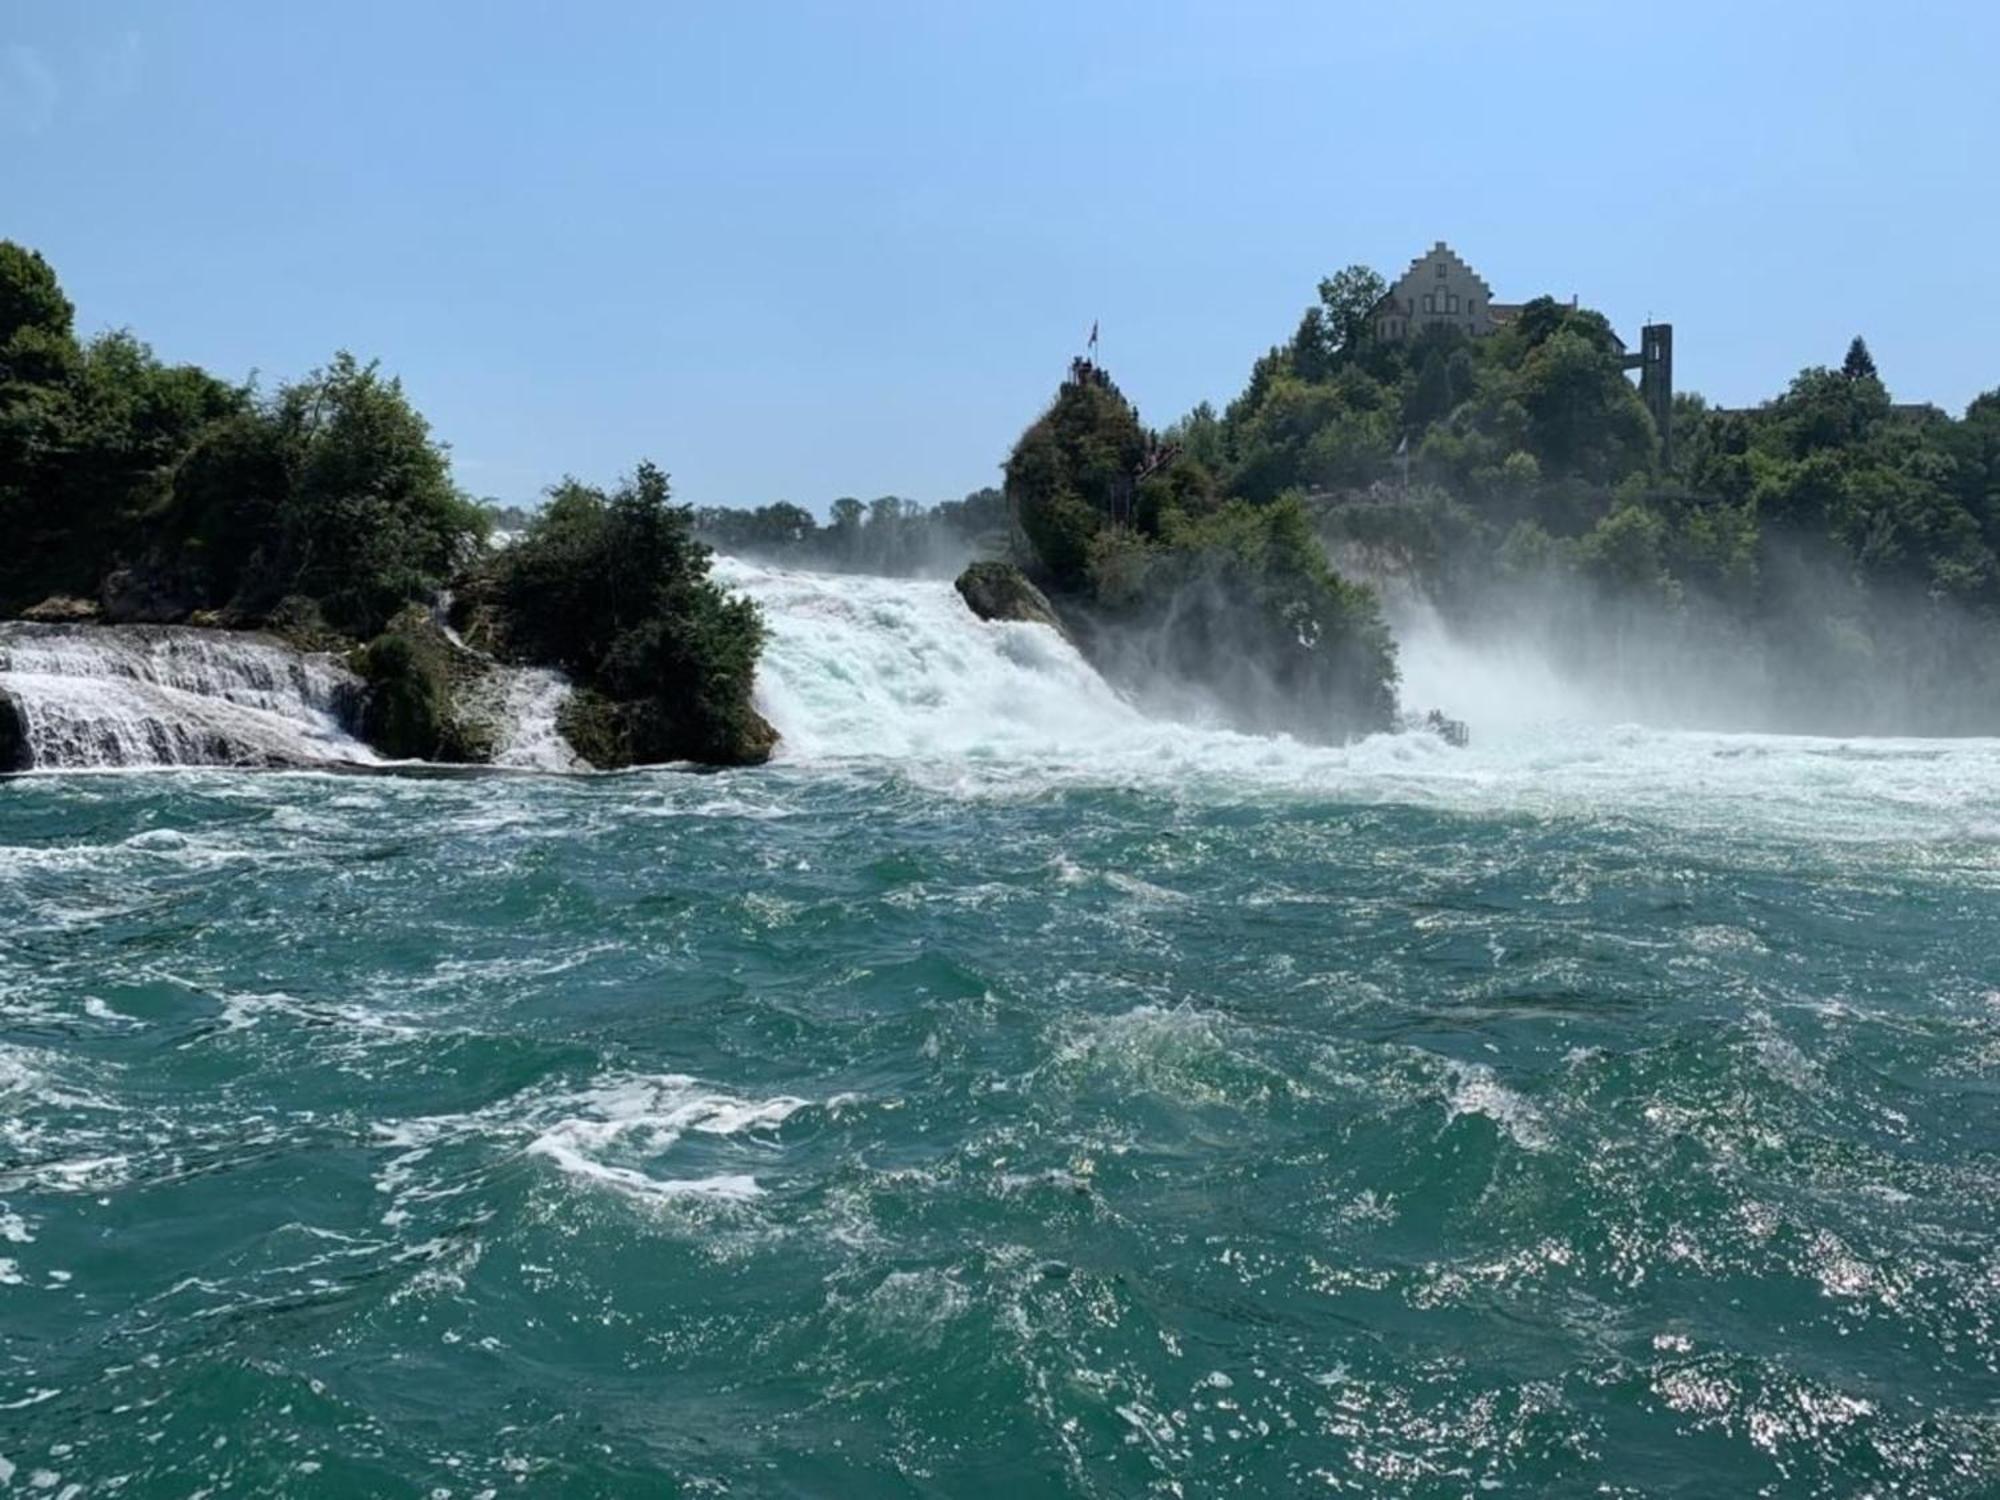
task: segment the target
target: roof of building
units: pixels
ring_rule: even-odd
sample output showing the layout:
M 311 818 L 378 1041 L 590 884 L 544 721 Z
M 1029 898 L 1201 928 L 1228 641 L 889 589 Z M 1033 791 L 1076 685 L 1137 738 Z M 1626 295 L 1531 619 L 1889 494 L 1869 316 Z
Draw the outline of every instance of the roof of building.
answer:
M 1408 268 L 1392 285 L 1400 286 L 1415 277 L 1421 268 L 1442 259 L 1462 272 L 1480 287 L 1484 299 L 1490 302 L 1492 294 L 1490 286 L 1480 274 L 1442 240 L 1438 240 L 1430 250 L 1412 260 Z

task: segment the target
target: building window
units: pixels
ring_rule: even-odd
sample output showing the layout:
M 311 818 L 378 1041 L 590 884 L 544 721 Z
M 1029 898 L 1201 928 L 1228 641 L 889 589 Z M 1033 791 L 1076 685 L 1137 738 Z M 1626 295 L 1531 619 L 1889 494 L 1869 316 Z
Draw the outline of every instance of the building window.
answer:
M 1459 299 L 1455 293 L 1447 293 L 1446 301 L 1447 305 L 1445 310 L 1448 312 L 1457 312 Z
M 1447 275 L 1447 265 L 1440 260 L 1435 266 L 1435 275 L 1437 279 L 1445 279 Z
M 1431 313 L 1435 311 L 1435 296 L 1431 293 L 1426 293 L 1423 300 L 1424 304 L 1424 312 Z

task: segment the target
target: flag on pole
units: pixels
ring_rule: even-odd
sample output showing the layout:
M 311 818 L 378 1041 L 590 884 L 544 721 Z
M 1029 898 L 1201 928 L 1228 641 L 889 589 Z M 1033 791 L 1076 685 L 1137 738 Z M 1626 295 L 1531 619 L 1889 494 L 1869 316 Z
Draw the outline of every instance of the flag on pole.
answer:
M 1094 351 L 1099 343 L 1099 327 L 1097 319 L 1093 323 L 1088 342 L 1088 347 Z

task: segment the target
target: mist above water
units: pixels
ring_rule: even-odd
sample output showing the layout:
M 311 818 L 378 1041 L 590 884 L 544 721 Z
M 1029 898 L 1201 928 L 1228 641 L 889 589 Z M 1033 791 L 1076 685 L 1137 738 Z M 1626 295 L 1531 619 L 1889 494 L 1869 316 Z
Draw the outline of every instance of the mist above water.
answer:
M 1431 733 L 1377 734 L 1344 746 L 1317 745 L 1161 715 L 1113 688 L 1070 643 L 1043 626 L 980 622 L 946 583 L 784 570 L 719 558 L 718 578 L 761 604 L 770 636 L 758 670 L 757 705 L 782 734 L 777 767 L 893 775 L 951 796 L 1011 797 L 1067 787 L 1117 786 L 1209 801 L 1274 795 L 1359 804 L 1416 803 L 1480 814 L 1639 815 L 1715 832 L 1750 826 L 1824 838 L 2000 837 L 2000 741 L 1849 740 L 1655 727 L 1644 719 L 1645 702 L 1581 688 L 1523 639 L 1469 640 L 1432 619 L 1405 623 L 1405 704 L 1441 708 L 1469 721 L 1471 748 L 1455 750 Z

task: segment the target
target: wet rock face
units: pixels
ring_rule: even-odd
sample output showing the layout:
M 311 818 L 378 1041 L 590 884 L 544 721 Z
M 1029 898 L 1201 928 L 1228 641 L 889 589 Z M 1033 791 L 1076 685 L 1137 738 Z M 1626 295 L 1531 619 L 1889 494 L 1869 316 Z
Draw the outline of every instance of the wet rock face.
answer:
M 0 689 L 0 774 L 29 769 L 32 761 L 26 724 L 21 710 L 15 699 L 5 689 Z
M 734 743 L 735 765 L 761 765 L 767 763 L 780 740 L 780 735 L 774 726 L 754 711 L 747 711 Z
M 701 727 L 677 716 L 658 699 L 617 701 L 587 688 L 569 693 L 557 717 L 557 727 L 570 746 L 591 766 L 603 770 L 683 762 L 712 767 L 758 766 L 767 763 L 781 738 L 776 728 L 748 705 Z
M 19 618 L 29 622 L 57 624 L 95 622 L 100 616 L 99 606 L 91 600 L 71 595 L 53 595 L 22 611 Z
M 1061 623 L 1047 597 L 1013 564 L 1001 562 L 979 562 L 967 567 L 955 582 L 955 587 L 972 611 L 983 620 L 1044 624 L 1060 631 Z
M 112 623 L 169 624 L 185 620 L 199 601 L 188 580 L 172 569 L 154 560 L 142 564 L 115 569 L 102 580 L 99 601 L 104 619 Z
M 360 718 L 361 734 L 375 750 L 391 758 L 465 764 L 491 763 L 498 729 L 470 711 L 470 701 L 493 667 L 451 638 L 427 611 L 413 605 L 400 612 L 377 637 L 355 655 L 355 665 L 369 685 Z

